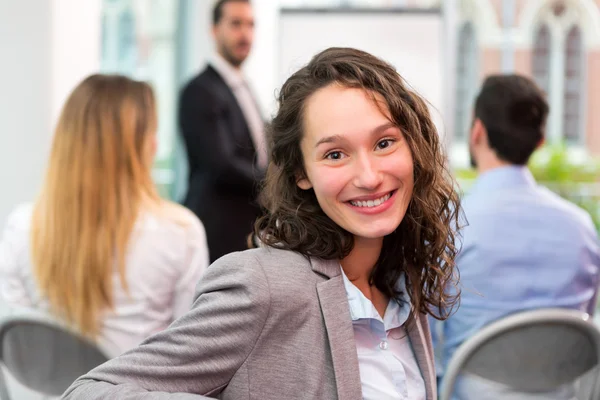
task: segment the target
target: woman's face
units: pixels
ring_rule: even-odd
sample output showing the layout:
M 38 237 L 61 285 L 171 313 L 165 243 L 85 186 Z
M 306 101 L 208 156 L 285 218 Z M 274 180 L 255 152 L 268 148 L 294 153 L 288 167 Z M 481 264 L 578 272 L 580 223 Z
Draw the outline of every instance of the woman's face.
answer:
M 298 186 L 303 190 L 313 189 L 322 210 L 337 224 L 358 238 L 378 239 L 393 232 L 401 223 L 411 199 L 414 185 L 412 153 L 400 129 L 390 122 L 388 107 L 382 97 L 376 95 L 377 105 L 367 92 L 361 89 L 347 88 L 337 84 L 332 84 L 315 92 L 307 101 L 304 118 L 304 134 L 301 144 L 306 173 L 306 177 L 298 181 Z

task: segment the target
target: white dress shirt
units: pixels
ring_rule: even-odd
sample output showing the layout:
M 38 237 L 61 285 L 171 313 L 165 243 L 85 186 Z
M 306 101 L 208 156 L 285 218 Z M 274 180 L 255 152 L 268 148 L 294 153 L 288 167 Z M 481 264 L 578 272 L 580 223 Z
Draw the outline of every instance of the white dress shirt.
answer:
M 147 337 L 166 328 L 172 321 L 187 312 L 191 307 L 197 282 L 209 263 L 207 242 L 203 225 L 190 211 L 174 204 L 166 203 L 160 216 L 149 212 L 142 212 L 136 223 L 129 241 L 125 264 L 128 291 L 123 290 L 118 271 L 114 273 L 113 284 L 114 308 L 103 316 L 98 344 L 107 356 L 114 357 L 136 346 Z M 30 257 L 30 229 L 33 205 L 20 205 L 10 216 L 0 244 L 0 296 L 15 312 L 22 307 L 48 312 L 49 305 L 46 299 L 40 297 Z
M 404 274 L 399 281 L 396 288 L 404 294 L 402 307 L 394 300 L 389 301 L 383 320 L 369 299 L 350 281 L 342 270 L 342 274 L 350 308 L 358 357 L 363 399 L 368 400 L 426 400 L 426 391 L 424 381 L 404 325 L 410 315 L 410 302 L 406 291 Z
M 257 165 L 263 169 L 267 167 L 267 155 L 266 144 L 264 134 L 264 122 L 260 110 L 244 77 L 241 71 L 235 68 L 226 61 L 223 57 L 216 53 L 211 61 L 211 64 L 224 80 L 234 94 L 242 111 L 249 129 L 256 150 L 257 158 Z

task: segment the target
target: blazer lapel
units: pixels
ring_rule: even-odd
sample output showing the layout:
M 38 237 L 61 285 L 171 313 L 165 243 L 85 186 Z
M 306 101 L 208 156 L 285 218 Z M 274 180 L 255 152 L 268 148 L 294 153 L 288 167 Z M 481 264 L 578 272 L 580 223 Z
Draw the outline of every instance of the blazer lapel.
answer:
M 433 400 L 437 399 L 437 389 L 436 384 L 435 369 L 433 361 L 433 355 L 429 345 L 431 342 L 429 331 L 422 325 L 427 323 L 427 321 L 423 322 L 421 314 L 413 314 L 414 319 L 412 319 L 407 327 L 408 335 L 424 380 L 427 394 L 426 395 L 426 400 Z
M 233 135 L 237 146 L 241 146 L 246 149 L 251 149 L 255 153 L 255 148 L 254 143 L 251 137 L 250 128 L 239 103 L 232 88 L 228 84 L 225 79 L 216 69 L 216 68 L 209 63 L 207 67 L 211 72 L 215 79 L 215 83 L 219 88 L 231 109 L 235 114 L 229 117 L 233 120 L 243 124 L 244 128 L 243 130 L 235 129 L 231 130 L 231 134 Z
M 362 400 L 362 390 L 354 335 L 347 297 L 340 269 L 339 262 L 316 259 L 310 259 L 313 270 L 331 278 L 317 285 L 317 291 L 331 350 L 333 365 L 338 396 L 338 400 Z

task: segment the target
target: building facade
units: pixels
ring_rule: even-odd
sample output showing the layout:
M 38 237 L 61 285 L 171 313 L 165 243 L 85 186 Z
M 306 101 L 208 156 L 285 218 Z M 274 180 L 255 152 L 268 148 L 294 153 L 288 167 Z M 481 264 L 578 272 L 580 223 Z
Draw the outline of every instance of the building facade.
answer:
M 458 0 L 455 4 L 457 9 L 455 78 L 454 93 L 455 106 L 452 140 L 455 154 L 465 154 L 468 131 L 471 121 L 473 99 L 482 81 L 487 75 L 497 73 L 520 73 L 534 78 L 547 94 L 551 109 L 547 129 L 548 141 L 563 141 L 573 152 L 585 155 L 600 155 L 600 115 L 597 111 L 600 107 L 600 0 Z

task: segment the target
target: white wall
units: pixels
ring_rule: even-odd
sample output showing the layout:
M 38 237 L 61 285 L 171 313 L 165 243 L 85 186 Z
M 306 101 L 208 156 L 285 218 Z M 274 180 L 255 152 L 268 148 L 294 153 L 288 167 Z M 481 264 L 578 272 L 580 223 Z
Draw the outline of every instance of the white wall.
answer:
M 278 50 L 277 87 L 281 86 L 290 75 L 310 61 L 315 54 L 330 47 L 351 47 L 366 51 L 389 62 L 398 71 L 410 88 L 427 100 L 432 117 L 440 133 L 444 133 L 441 115 L 443 111 L 443 92 L 444 82 L 442 78 L 443 36 L 441 15 L 436 13 L 420 14 L 397 12 L 365 12 L 361 13 L 347 12 L 327 12 L 305 13 L 289 12 L 283 14 L 280 19 Z M 418 31 L 419 36 L 413 35 Z
M 52 42 L 51 46 L 52 70 L 51 80 L 52 84 L 51 100 L 52 104 L 52 121 L 55 122 L 64 102 L 74 87 L 84 78 L 88 75 L 98 71 L 100 65 L 101 47 L 101 0 L 51 0 L 52 8 Z
M 2 91 L 0 98 L 0 180 L 2 187 L 0 198 L 0 226 L 3 226 L 7 215 L 17 203 L 33 200 L 41 182 L 52 136 L 53 125 L 62 103 L 73 86 L 85 75 L 98 69 L 100 28 L 99 8 L 100 0 L 44 0 L 21 0 L 17 1 L 1 0 L 0 5 L 0 48 L 2 52 L 2 62 L 0 66 L 0 87 Z
M 50 137 L 49 131 L 51 116 L 50 102 L 51 84 L 51 52 L 50 23 L 51 3 L 46 1 L 30 0 L 8 1 L 0 1 L 0 48 L 2 52 L 2 61 L 0 65 L 0 131 L 0 181 L 2 186 L 0 198 L 0 225 L 3 226 L 7 213 L 16 203 L 31 199 L 40 181 Z
M 271 116 L 276 109 L 275 94 L 278 89 L 277 68 L 279 37 L 279 0 L 253 0 L 253 6 L 256 17 L 255 42 L 250 56 L 244 66 L 245 71 L 249 78 L 250 84 L 253 88 L 266 116 Z

